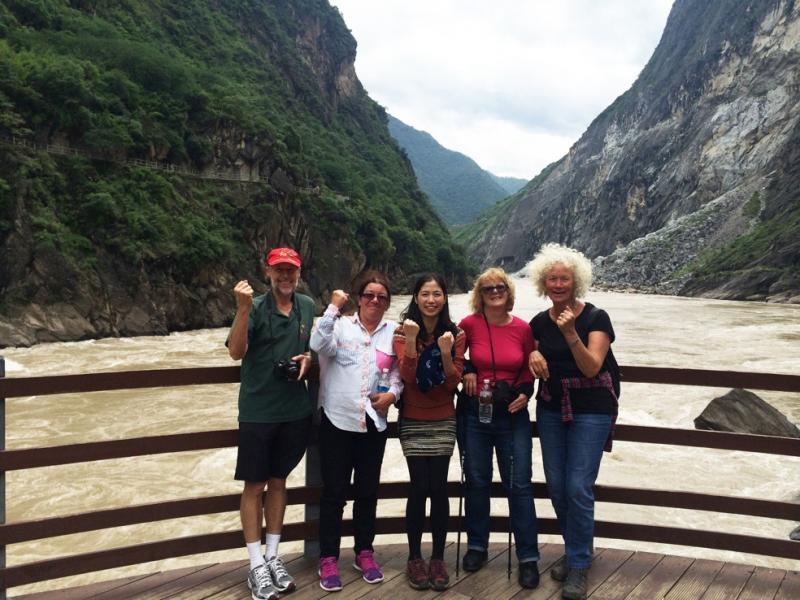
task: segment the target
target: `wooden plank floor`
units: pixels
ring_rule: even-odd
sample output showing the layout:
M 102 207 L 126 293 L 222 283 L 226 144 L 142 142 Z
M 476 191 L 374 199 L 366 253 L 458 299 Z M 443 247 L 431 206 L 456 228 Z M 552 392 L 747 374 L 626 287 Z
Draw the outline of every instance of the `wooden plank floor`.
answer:
M 653 599 L 684 600 L 800 600 L 800 573 L 738 564 L 615 549 L 597 549 L 589 578 L 589 598 L 593 600 Z M 559 599 L 561 584 L 549 578 L 548 570 L 563 552 L 563 546 L 545 543 L 540 547 L 542 580 L 537 590 L 521 590 L 516 581 L 516 561 L 512 560 L 512 578 L 507 578 L 507 546 L 492 543 L 489 564 L 477 573 L 463 573 L 455 579 L 455 543 L 447 546 L 445 558 L 451 571 L 451 587 L 445 592 L 415 591 L 408 586 L 404 574 L 407 546 L 403 544 L 377 546 L 376 557 L 384 569 L 385 581 L 378 585 L 368 585 L 351 566 L 347 552 L 343 552 L 340 569 L 345 589 L 329 596 L 334 600 L 393 598 L 391 600 L 442 598 L 456 600 L 475 598 L 498 600 L 514 598 Z M 245 600 L 251 597 L 245 582 L 248 565 L 246 561 L 201 566 L 110 581 L 64 590 L 16 596 L 19 600 L 147 599 L 194 600 Z M 316 563 L 296 554 L 284 557 L 298 587 L 288 598 L 295 600 L 317 599 L 329 595 L 319 588 Z

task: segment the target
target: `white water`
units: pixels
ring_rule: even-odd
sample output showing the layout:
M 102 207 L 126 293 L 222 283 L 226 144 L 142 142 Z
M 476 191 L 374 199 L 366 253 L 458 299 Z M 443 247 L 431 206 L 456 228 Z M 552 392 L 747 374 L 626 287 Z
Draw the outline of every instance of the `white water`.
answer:
M 613 347 L 620 364 L 771 372 L 797 374 L 800 370 L 800 306 L 595 292 L 588 299 L 609 312 L 618 337 Z M 181 432 L 235 428 L 237 385 L 219 385 L 8 399 L 6 448 L 47 446 Z M 235 448 L 96 462 L 7 473 L 7 522 L 194 496 L 240 492 L 240 485 L 232 480 Z M 800 501 L 800 459 L 744 453 L 616 442 L 614 452 L 604 457 L 599 484 L 693 491 L 789 501 Z M 4 349 L 8 377 L 179 367 L 232 365 L 223 346 L 227 330 L 213 329 L 168 335 L 40 345 L 29 349 Z M 8 549 L 8 565 L 138 543 L 239 528 L 237 513 L 168 521 L 11 545 Z M 688 428 L 710 400 L 728 389 L 626 384 L 621 398 L 620 423 Z M 598 503 L 597 519 L 682 526 L 780 538 L 785 538 L 797 523 L 710 513 Z M 146 564 L 13 589 L 16 594 L 189 565 L 246 558 L 243 549 Z M 800 570 L 800 562 L 691 548 L 598 539 L 598 545 L 649 550 Z M 527 320 L 548 304 L 536 297 L 528 281 L 519 280 L 515 314 Z M 407 479 L 407 472 L 397 440 L 390 440 L 381 478 L 386 481 Z M 800 398 L 797 393 L 757 392 L 796 423 L 800 421 Z M 466 294 L 451 296 L 451 310 L 456 320 L 468 313 Z M 399 500 L 380 503 L 380 514 L 402 515 L 404 502 Z M 538 447 L 534 443 L 534 480 L 543 482 Z M 288 507 L 287 522 L 302 520 L 302 507 Z M 389 314 L 397 316 L 409 297 L 396 297 Z M 290 477 L 290 485 L 304 485 L 302 465 Z M 538 500 L 537 511 L 544 516 L 552 516 L 548 500 Z M 496 500 L 492 510 L 505 515 L 505 501 Z M 450 479 L 458 480 L 457 461 L 451 461 Z M 299 550 L 300 543 L 282 545 L 284 551 Z M 404 536 L 393 536 L 382 540 L 404 542 Z

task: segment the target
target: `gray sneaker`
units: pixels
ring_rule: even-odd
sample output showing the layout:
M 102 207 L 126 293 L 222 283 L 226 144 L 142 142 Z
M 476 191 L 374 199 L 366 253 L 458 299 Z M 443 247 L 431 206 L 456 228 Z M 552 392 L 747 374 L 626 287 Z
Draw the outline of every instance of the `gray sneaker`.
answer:
M 292 592 L 295 588 L 295 582 L 293 578 L 288 572 L 281 558 L 277 556 L 265 561 L 270 573 L 275 587 L 280 592 Z
M 279 598 L 278 591 L 274 585 L 267 565 L 261 564 L 250 570 L 247 581 L 248 587 L 251 592 L 251 596 L 252 600 L 276 600 Z

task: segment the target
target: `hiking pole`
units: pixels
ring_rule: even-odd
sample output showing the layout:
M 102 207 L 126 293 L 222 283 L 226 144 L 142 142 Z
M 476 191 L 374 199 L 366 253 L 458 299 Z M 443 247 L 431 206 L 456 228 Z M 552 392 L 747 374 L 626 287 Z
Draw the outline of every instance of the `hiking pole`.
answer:
M 511 448 L 509 470 L 509 494 L 508 498 L 509 506 L 508 550 L 507 579 L 511 580 L 511 570 L 512 572 L 511 561 L 512 531 L 513 527 L 513 496 L 514 474 L 514 413 L 510 413 L 511 425 Z
M 456 577 L 459 578 L 460 568 L 460 546 L 462 527 L 462 510 L 464 498 L 465 475 L 464 466 L 464 452 L 459 447 L 460 465 L 461 472 L 460 475 L 459 500 L 458 511 L 458 525 L 456 551 Z

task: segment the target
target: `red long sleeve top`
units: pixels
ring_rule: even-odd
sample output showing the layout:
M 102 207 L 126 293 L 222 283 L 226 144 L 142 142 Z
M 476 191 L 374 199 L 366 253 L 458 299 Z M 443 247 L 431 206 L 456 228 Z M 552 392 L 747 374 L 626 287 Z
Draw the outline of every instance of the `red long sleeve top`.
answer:
M 516 385 L 532 383 L 532 377 L 527 367 L 528 357 L 535 347 L 535 342 L 530 326 L 518 317 L 513 317 L 510 323 L 500 326 L 491 324 L 491 346 L 493 346 L 497 380 L 503 380 L 512 385 L 516 380 Z M 471 364 L 477 369 L 478 387 L 484 379 L 493 380 L 490 340 L 486 322 L 481 314 L 472 314 L 462 319 L 458 326 L 466 332 Z

